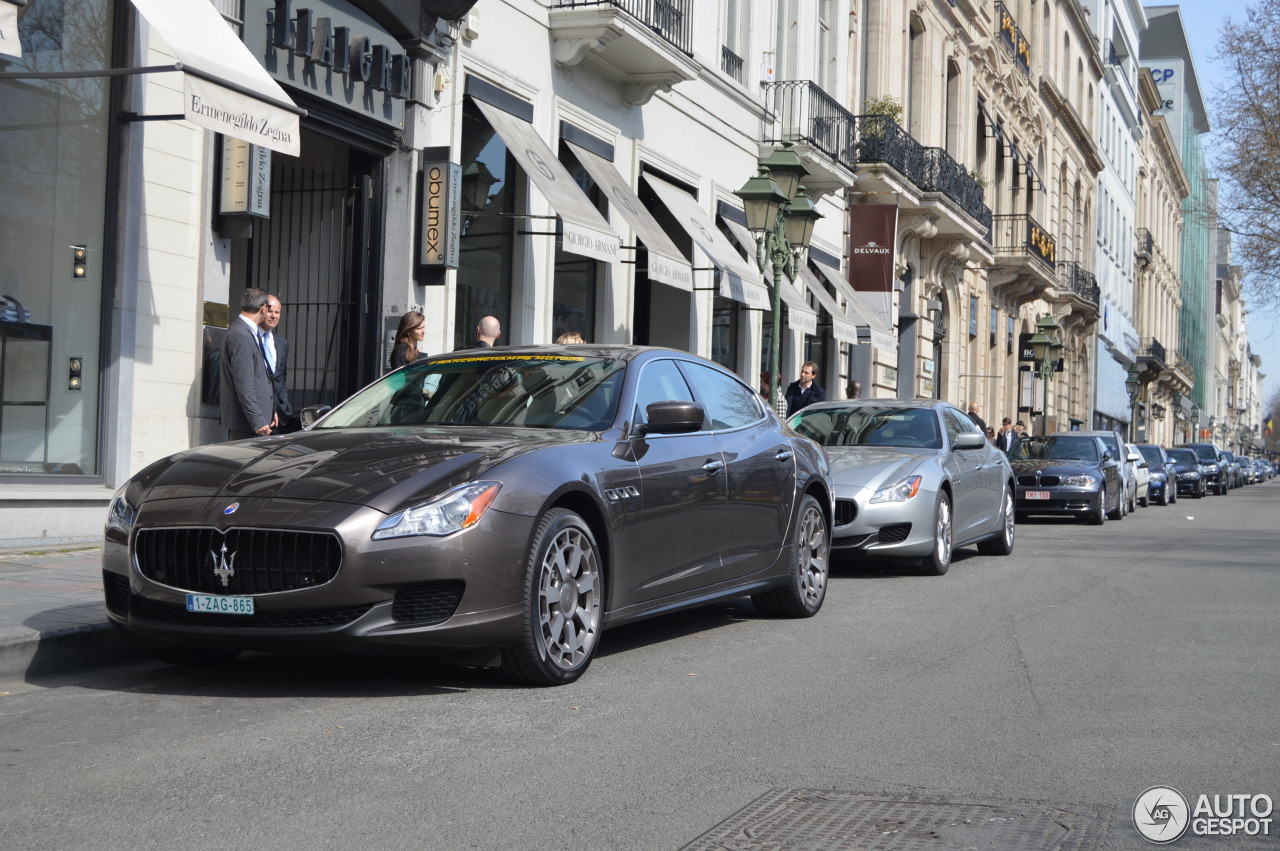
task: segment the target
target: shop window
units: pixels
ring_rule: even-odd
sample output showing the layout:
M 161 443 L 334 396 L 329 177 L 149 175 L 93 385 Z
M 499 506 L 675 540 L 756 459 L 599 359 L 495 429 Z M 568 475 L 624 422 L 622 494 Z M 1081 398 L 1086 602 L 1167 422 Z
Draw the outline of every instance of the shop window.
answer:
M 553 291 L 552 341 L 563 334 L 576 332 L 587 342 L 599 342 L 596 330 L 596 309 L 598 288 L 602 279 L 601 262 L 585 256 L 563 250 L 557 239 Z M 585 168 L 570 154 L 561 154 L 561 162 L 582 190 L 608 221 L 607 205 L 602 192 Z
M 510 324 L 515 245 L 517 187 L 524 184 L 524 175 L 509 153 L 506 144 L 469 98 L 464 101 L 461 153 L 464 186 L 469 185 L 470 175 L 482 175 L 484 179 L 475 181 L 476 185 L 488 188 L 470 198 L 463 216 L 464 222 L 457 282 L 454 347 L 467 346 L 474 337 L 476 325 L 483 316 L 493 315 L 503 324 L 503 344 L 518 343 L 511 336 L 515 329 Z
M 736 359 L 738 348 L 738 328 L 739 308 L 737 302 L 717 295 L 714 302 L 712 322 L 711 357 L 710 359 L 732 371 L 736 371 Z
M 969 307 L 969 327 L 968 332 L 970 337 L 976 337 L 979 332 L 979 315 L 978 298 L 971 295 Z
M 64 79 L 0 81 L 0 241 L 0 441 L 0 475 L 82 475 L 99 473 L 99 420 L 101 393 L 103 297 L 106 269 L 111 262 L 106 217 L 109 136 L 111 132 L 108 77 L 94 76 Z M 3 57 L 7 71 L 76 72 L 111 67 L 113 4 L 110 0 L 83 0 L 77 3 L 38 2 L 21 9 L 18 30 L 23 57 Z M 150 298 L 145 283 L 140 285 L 139 299 Z

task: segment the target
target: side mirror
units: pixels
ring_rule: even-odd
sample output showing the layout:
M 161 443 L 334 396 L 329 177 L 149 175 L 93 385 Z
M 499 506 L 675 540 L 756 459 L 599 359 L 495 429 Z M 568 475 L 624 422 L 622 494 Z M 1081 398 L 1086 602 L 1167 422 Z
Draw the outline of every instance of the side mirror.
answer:
M 1104 450 L 1100 459 L 1104 462 L 1110 460 L 1111 460 L 1112 456 L 1109 450 Z
M 326 405 L 315 405 L 305 407 L 301 410 L 299 416 L 301 424 L 304 429 L 309 428 L 325 414 L 332 410 L 332 406 Z
M 1131 462 L 1139 463 L 1143 462 L 1143 456 L 1136 452 L 1132 452 L 1127 455 L 1127 460 Z
M 968 450 L 981 448 L 987 444 L 985 436 L 972 432 L 962 432 L 955 440 L 953 444 L 953 450 Z
M 689 402 L 668 401 L 650 404 L 646 409 L 647 422 L 642 425 L 637 433 L 679 434 L 696 432 L 703 429 L 705 420 L 705 411 L 700 404 Z

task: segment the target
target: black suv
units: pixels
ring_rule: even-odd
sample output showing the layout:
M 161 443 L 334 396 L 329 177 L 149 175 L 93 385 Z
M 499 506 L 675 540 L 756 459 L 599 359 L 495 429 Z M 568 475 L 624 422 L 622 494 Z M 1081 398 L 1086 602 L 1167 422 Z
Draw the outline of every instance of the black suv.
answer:
M 1198 443 L 1179 444 L 1179 448 L 1191 449 L 1203 465 L 1203 475 L 1208 489 L 1222 495 L 1227 495 L 1230 487 L 1229 474 L 1222 451 L 1214 442 Z

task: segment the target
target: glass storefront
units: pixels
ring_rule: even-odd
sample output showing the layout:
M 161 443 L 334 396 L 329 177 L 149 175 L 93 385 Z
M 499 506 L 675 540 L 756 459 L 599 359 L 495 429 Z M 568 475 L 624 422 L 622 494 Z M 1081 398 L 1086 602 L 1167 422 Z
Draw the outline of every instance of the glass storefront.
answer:
M 108 137 L 110 132 L 109 81 L 104 77 L 9 80 L 0 75 L 0 293 L 0 475 L 81 475 L 97 473 L 104 273 L 111 254 L 106 249 L 106 204 Z M 101 70 L 111 66 L 113 6 L 112 0 L 32 0 L 18 11 L 22 57 L 0 56 L 0 71 L 13 74 Z
M 461 255 L 457 278 L 454 348 L 468 345 L 474 339 L 476 326 L 482 317 L 492 314 L 502 323 L 504 335 L 499 344 L 513 344 L 510 316 L 515 224 L 515 189 L 520 172 L 503 141 L 469 98 L 464 102 L 461 159 L 463 167 L 463 191 L 464 205 Z

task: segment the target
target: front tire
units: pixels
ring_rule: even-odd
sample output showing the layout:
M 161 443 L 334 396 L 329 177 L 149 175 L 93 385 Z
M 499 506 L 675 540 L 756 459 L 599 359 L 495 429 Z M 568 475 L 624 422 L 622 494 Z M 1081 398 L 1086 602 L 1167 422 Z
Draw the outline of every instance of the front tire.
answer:
M 945 491 L 940 491 L 935 509 L 934 538 L 934 546 L 930 555 L 923 558 L 921 568 L 926 575 L 940 576 L 946 574 L 951 564 L 953 545 L 953 522 L 950 498 Z
M 1011 554 L 1013 550 L 1015 535 L 1016 521 L 1013 503 L 1013 496 L 1011 492 L 1005 492 L 1002 503 L 1002 528 L 996 536 L 980 542 L 978 546 L 979 552 L 984 555 L 1007 556 Z
M 551 509 L 539 522 L 527 559 L 524 602 L 524 621 L 520 643 L 502 652 L 502 670 L 510 679 L 531 685 L 548 686 L 568 684 L 579 678 L 590 665 L 600 638 L 604 607 L 604 583 L 599 550 L 589 526 L 578 514 L 565 509 Z
M 1099 499 L 1097 508 L 1092 514 L 1089 519 L 1090 525 L 1103 525 L 1110 516 L 1116 516 L 1109 512 L 1106 506 L 1107 489 L 1103 488 L 1099 490 Z M 1120 511 L 1120 501 L 1118 497 L 1116 513 Z
M 826 513 L 812 495 L 804 494 L 797 511 L 797 522 L 792 533 L 792 561 L 788 574 L 787 584 L 783 587 L 752 595 L 753 603 L 762 614 L 775 617 L 805 618 L 814 616 L 823 605 L 829 577 L 830 553 L 830 537 Z

